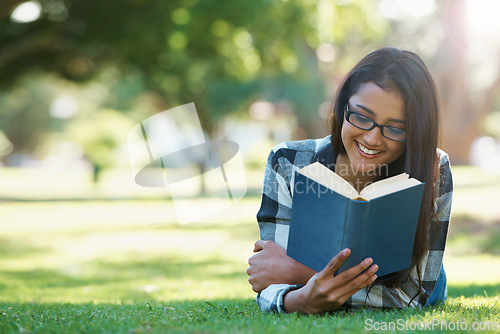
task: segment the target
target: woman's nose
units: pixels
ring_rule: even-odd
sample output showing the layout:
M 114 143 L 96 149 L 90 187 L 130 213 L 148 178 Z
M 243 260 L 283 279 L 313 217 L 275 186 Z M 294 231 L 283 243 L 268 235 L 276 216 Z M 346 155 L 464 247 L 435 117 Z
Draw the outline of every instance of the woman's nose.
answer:
M 383 137 L 381 131 L 383 130 L 377 127 L 374 127 L 374 128 L 366 132 L 363 137 L 366 143 L 371 146 L 377 146 L 382 144 Z

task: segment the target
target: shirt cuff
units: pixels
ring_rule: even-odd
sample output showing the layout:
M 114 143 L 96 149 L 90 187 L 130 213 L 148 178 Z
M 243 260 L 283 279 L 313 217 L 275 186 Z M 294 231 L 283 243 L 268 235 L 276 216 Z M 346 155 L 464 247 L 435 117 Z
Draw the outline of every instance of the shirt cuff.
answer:
M 301 288 L 304 285 L 296 284 L 298 285 L 278 284 L 273 284 L 259 293 L 257 296 L 257 303 L 262 312 L 272 312 L 285 313 L 284 304 L 283 300 L 284 296 L 287 292 Z

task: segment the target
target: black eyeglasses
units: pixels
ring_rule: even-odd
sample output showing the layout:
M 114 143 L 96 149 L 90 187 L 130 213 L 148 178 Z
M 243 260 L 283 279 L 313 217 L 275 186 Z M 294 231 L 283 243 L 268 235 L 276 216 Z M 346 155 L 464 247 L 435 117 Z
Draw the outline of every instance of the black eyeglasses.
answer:
M 382 136 L 389 139 L 399 142 L 406 142 L 407 136 L 406 130 L 396 127 L 392 126 L 380 125 L 368 117 L 356 112 L 349 110 L 346 104 L 346 109 L 345 118 L 349 123 L 356 127 L 360 129 L 369 131 L 375 127 L 379 127 L 381 131 Z

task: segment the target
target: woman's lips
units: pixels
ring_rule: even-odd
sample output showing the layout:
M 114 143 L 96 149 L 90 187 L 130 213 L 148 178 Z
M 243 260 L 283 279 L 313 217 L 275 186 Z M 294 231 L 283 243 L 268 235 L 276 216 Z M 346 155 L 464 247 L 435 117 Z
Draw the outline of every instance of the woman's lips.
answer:
M 361 155 L 369 159 L 374 158 L 380 155 L 383 151 L 380 150 L 370 149 L 366 147 L 360 143 L 356 141 L 356 145 Z

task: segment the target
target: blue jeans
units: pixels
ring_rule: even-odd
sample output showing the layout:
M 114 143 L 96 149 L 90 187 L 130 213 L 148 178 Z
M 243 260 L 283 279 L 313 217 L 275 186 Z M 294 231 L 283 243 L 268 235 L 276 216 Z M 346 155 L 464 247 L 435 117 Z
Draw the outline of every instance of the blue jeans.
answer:
M 447 280 L 446 279 L 446 273 L 445 273 L 443 265 L 441 265 L 441 268 L 433 292 L 430 297 L 429 297 L 425 306 L 432 306 L 437 304 L 446 300 L 448 295 L 446 284 Z

